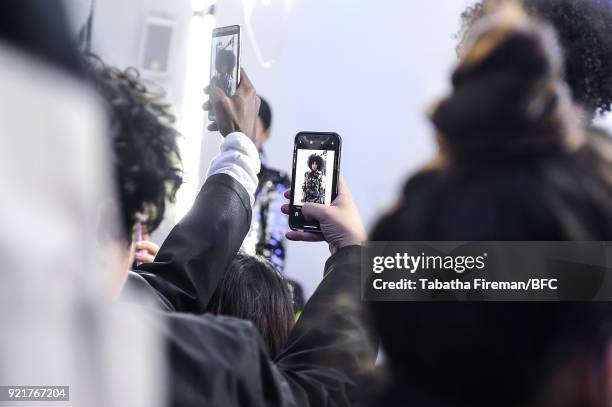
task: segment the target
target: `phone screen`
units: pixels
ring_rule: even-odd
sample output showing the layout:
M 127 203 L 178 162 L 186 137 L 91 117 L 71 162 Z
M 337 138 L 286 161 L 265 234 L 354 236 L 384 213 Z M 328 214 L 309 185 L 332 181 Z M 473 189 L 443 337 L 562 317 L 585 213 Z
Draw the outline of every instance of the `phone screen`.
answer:
M 210 84 L 215 86 L 224 91 L 226 95 L 230 97 L 234 95 L 238 86 L 240 78 L 240 26 L 231 26 L 218 28 L 213 31 L 211 51 Z M 214 120 L 214 112 L 211 108 L 209 112 L 209 119 Z
M 295 139 L 292 181 L 292 190 L 290 214 L 289 222 L 291 229 L 318 232 L 320 228 L 317 222 L 306 220 L 302 214 L 302 206 L 307 202 L 330 205 L 337 195 L 337 191 L 341 145 L 341 137 L 335 133 L 308 133 L 304 132 L 298 134 Z

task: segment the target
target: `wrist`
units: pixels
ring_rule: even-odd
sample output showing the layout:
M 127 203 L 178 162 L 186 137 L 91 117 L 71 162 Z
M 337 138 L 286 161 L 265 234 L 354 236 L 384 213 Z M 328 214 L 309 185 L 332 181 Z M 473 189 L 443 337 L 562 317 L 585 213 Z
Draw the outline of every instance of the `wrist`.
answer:
M 338 250 L 330 256 L 326 262 L 325 267 L 326 272 L 332 264 L 338 265 L 343 264 L 353 264 L 357 266 L 361 265 L 361 256 L 362 246 L 358 245 L 351 246 L 346 246 Z
M 347 247 L 360 246 L 365 246 L 367 239 L 365 238 L 361 238 L 353 237 L 355 238 L 346 239 L 339 242 L 333 245 L 330 245 L 330 251 L 332 255 L 343 249 Z
M 254 143 L 255 143 L 255 132 L 254 127 L 249 132 L 247 129 L 243 129 L 240 125 L 235 125 L 234 128 L 233 132 L 238 132 L 244 135 L 250 140 Z
M 368 237 L 366 232 L 365 229 L 363 229 L 355 233 L 349 235 L 342 241 L 344 242 L 343 247 L 350 246 L 363 246 L 367 243 Z

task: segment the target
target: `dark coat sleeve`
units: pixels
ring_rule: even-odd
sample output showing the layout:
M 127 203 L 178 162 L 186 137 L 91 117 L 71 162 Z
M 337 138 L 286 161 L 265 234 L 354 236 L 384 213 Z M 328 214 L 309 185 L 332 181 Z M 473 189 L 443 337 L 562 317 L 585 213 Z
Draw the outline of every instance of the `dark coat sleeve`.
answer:
M 277 357 L 275 363 L 286 379 L 292 395 L 299 405 L 318 406 L 337 406 L 350 405 L 355 396 L 359 394 L 359 385 L 368 379 L 373 370 L 378 348 L 378 341 L 370 322 L 367 310 L 361 300 L 361 247 L 355 246 L 341 249 L 326 262 L 324 279 L 304 308 L 299 319 L 292 331 L 285 347 Z
M 166 310 L 190 313 L 203 313 L 225 270 L 238 251 L 248 231 L 251 219 L 251 209 L 249 195 L 242 185 L 229 175 L 217 174 L 207 179 L 188 214 L 174 227 L 162 245 L 153 263 L 143 264 L 128 276 L 125 291 L 140 287 L 153 289 Z
M 169 323 L 165 329 L 168 341 L 170 396 L 172 406 L 303 406 L 350 406 L 361 390 L 360 383 L 373 370 L 377 345 L 360 302 L 360 248 L 344 248 L 328 260 L 324 279 L 306 306 L 283 351 L 274 361 L 270 360 L 264 344 L 255 328 L 250 322 L 224 317 L 187 315 L 176 313 L 168 313 Z

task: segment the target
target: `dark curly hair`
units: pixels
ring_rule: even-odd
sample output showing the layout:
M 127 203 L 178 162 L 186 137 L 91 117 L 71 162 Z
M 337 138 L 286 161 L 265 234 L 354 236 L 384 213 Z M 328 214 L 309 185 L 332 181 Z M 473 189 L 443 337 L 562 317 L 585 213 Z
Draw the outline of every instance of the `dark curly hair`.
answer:
M 223 49 L 218 51 L 216 55 L 215 66 L 216 70 L 221 73 L 231 73 L 234 69 L 236 65 L 236 57 L 232 51 Z M 222 69 L 224 66 L 228 66 L 230 69 L 226 72 Z
M 312 169 L 312 164 L 316 162 L 317 164 L 317 169 L 322 172 L 324 171 L 325 162 L 321 156 L 317 154 L 311 154 L 308 159 L 307 163 L 309 169 Z
M 605 114 L 612 111 L 612 40 L 612 0 L 521 0 L 528 13 L 549 22 L 556 30 L 565 54 L 565 79 L 572 91 L 574 99 L 579 103 L 591 114 Z M 464 11 L 461 16 L 461 27 L 458 37 L 463 38 L 465 33 L 484 15 L 486 6 L 489 0 L 482 0 Z M 458 52 L 462 47 L 460 43 Z
M 262 122 L 264 130 L 268 130 L 272 124 L 272 111 L 270 106 L 266 99 L 259 95 L 258 95 L 261 102 L 259 110 L 258 115 Z
M 123 237 L 131 241 L 136 223 L 141 221 L 150 233 L 158 227 L 163 219 L 167 202 L 174 202 L 176 193 L 182 182 L 182 168 L 177 139 L 179 134 L 172 126 L 176 118 L 169 112 L 170 106 L 162 101 L 164 91 L 151 91 L 143 82 L 137 70 L 133 68 L 123 70 L 106 66 L 97 56 L 88 56 L 89 73 L 96 88 L 108 105 L 110 118 L 110 134 L 114 156 L 114 170 L 121 206 Z
M 68 73 L 82 79 L 84 71 L 81 57 L 76 46 L 69 28 L 68 20 L 63 2 L 50 2 L 35 0 L 5 0 L 0 3 L 0 39 L 5 42 L 49 63 L 64 70 Z

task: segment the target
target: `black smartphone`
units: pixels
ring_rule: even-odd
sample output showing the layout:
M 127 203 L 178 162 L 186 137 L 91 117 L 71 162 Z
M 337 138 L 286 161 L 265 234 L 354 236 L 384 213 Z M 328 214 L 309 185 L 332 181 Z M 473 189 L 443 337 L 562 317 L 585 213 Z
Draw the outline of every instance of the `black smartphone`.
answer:
M 321 232 L 320 225 L 315 221 L 307 221 L 302 214 L 302 207 L 304 203 L 309 202 L 330 205 L 337 196 L 338 190 L 339 171 L 341 152 L 341 138 L 337 133 L 325 132 L 301 132 L 296 135 L 294 147 L 289 220 L 289 225 L 292 230 L 314 232 Z
M 234 95 L 240 82 L 240 63 L 241 41 L 241 27 L 237 25 L 217 28 L 213 30 L 211 52 L 210 79 L 210 84 L 220 88 L 230 97 Z M 213 121 L 215 117 L 213 108 L 209 109 L 209 120 Z

